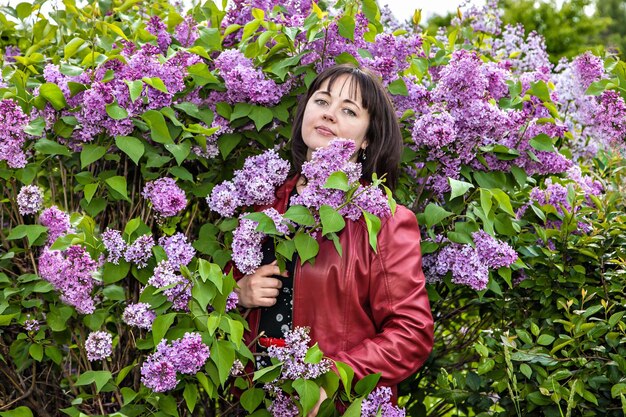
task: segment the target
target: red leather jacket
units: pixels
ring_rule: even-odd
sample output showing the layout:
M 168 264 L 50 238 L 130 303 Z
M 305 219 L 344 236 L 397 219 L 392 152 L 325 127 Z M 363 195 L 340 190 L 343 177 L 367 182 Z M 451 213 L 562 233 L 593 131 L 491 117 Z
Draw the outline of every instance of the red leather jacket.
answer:
M 378 238 L 377 254 L 370 247 L 364 219 L 355 222 L 349 220 L 339 236 L 344 256 L 339 256 L 331 240 L 318 238 L 320 249 L 314 264 L 296 264 L 294 281 L 293 326 L 309 326 L 312 343 L 317 343 L 326 356 L 349 364 L 355 371 L 355 376 L 361 378 L 368 374 L 382 372 L 380 385 L 393 387 L 420 368 L 431 352 L 433 344 L 433 322 L 422 269 L 420 234 L 415 215 L 405 207 L 398 205 L 394 216 L 384 219 Z M 272 206 L 282 214 L 286 211 L 289 196 L 297 182 L 297 175 L 276 190 L 276 202 Z M 260 315 L 258 309 L 253 309 L 248 318 L 251 330 L 246 336 L 248 344 L 256 337 Z

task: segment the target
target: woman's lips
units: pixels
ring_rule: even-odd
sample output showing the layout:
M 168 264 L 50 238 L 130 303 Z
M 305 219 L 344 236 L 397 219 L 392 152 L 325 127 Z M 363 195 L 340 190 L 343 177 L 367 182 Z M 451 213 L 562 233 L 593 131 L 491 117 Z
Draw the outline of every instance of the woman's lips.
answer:
M 332 137 L 336 136 L 334 132 L 331 130 L 323 126 L 319 126 L 314 129 L 318 132 L 318 133 L 324 136 L 327 136 Z

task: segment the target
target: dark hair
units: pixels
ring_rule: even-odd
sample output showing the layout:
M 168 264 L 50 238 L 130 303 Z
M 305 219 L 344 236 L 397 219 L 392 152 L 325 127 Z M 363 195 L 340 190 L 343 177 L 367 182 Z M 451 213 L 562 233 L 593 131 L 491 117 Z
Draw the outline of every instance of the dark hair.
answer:
M 365 160 L 359 157 L 363 169 L 362 177 L 371 182 L 373 172 L 380 176 L 386 174 L 386 185 L 393 190 L 397 182 L 400 161 L 402 153 L 403 140 L 394 107 L 387 93 L 377 77 L 371 71 L 348 64 L 341 64 L 325 69 L 314 79 L 305 96 L 299 102 L 292 129 L 292 156 L 295 172 L 301 172 L 302 165 L 307 159 L 307 146 L 304 142 L 302 135 L 302 126 L 305 109 L 310 98 L 320 87 L 324 82 L 328 81 L 328 89 L 332 88 L 333 83 L 340 77 L 346 74 L 350 76 L 350 91 L 356 96 L 357 87 L 361 91 L 362 103 L 370 117 L 370 123 L 366 133 L 366 139 L 368 143 Z

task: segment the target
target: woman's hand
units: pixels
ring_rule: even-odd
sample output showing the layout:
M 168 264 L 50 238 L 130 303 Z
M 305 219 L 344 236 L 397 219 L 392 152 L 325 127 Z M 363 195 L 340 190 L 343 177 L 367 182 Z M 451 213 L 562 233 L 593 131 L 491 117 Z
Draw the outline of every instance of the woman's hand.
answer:
M 327 400 L 327 394 L 323 387 L 320 387 L 320 396 L 318 401 L 312 409 L 307 413 L 307 417 L 313 417 L 317 416 L 320 407 L 322 403 L 326 398 Z
M 276 261 L 269 264 L 261 266 L 252 274 L 246 275 L 238 281 L 239 288 L 234 290 L 238 292 L 239 300 L 239 304 L 245 308 L 264 307 L 269 307 L 275 304 L 277 297 L 282 286 L 282 280 L 271 277 L 274 275 L 281 275 L 287 277 L 288 275 L 287 271 L 281 273 Z

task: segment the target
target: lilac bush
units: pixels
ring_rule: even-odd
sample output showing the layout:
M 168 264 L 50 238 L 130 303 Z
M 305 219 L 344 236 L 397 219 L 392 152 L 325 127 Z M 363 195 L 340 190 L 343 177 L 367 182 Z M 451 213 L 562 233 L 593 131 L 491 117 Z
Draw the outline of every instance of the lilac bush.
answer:
M 30 3 L 2 9 L 8 25 L 0 48 L 5 61 L 0 80 L 0 183 L 5 194 L 0 213 L 0 331 L 3 412 L 26 413 L 24 406 L 43 416 L 165 413 L 177 407 L 178 415 L 220 415 L 240 406 L 249 414 L 301 415 L 322 384 L 332 404 L 341 403 L 354 415 L 404 415 L 374 377 L 354 384 L 310 342 L 304 328 L 287 335 L 287 347 L 269 349 L 275 368 L 251 373 L 255 356 L 242 339 L 247 315 L 238 305 L 235 276 L 253 272 L 261 264 L 263 239 L 276 239 L 279 261 L 297 253 L 301 262 L 314 261 L 314 254 L 297 252 L 294 239 L 304 239 L 313 248 L 319 240 L 339 238 L 341 223 L 393 216 L 383 179 L 361 184 L 361 164 L 350 161 L 355 150 L 353 142 L 338 138 L 302 166 L 307 186 L 290 200 L 291 213 L 266 208 L 275 202 L 275 190 L 293 174 L 289 162 L 290 130 L 296 103 L 317 72 L 336 63 L 353 62 L 374 70 L 389 91 L 406 141 L 396 199 L 415 213 L 421 226 L 423 265 L 437 328 L 434 355 L 398 392 L 407 414 L 538 414 L 615 413 L 623 387 L 616 376 L 623 371 L 622 307 L 624 230 L 625 63 L 589 52 L 551 65 L 542 36 L 519 25 L 504 26 L 497 2 L 463 6 L 451 27 L 424 34 L 416 22 L 399 22 L 371 1 L 339 3 L 334 7 L 308 1 L 233 1 L 222 11 L 212 0 L 184 12 L 162 0 L 150 4 L 97 2 L 42 14 Z M 13 16 L 31 15 L 14 25 Z

